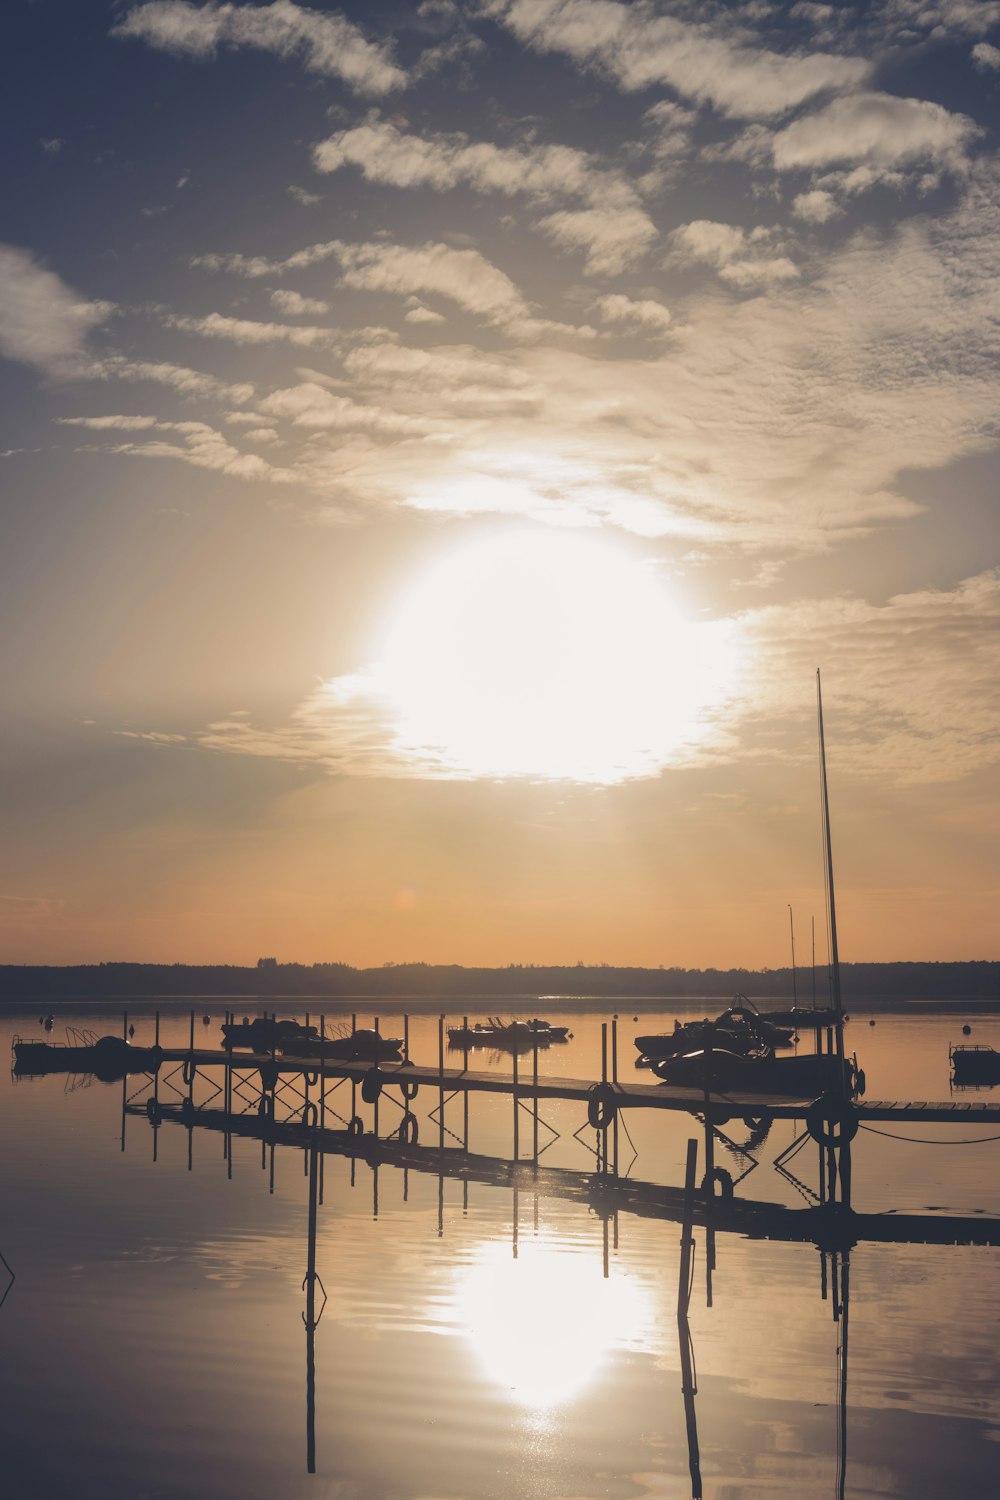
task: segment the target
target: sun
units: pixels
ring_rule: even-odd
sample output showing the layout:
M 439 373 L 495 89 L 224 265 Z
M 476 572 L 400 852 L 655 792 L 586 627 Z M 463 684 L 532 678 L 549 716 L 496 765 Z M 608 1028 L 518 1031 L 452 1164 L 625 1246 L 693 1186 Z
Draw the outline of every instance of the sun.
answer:
M 398 749 L 407 756 L 430 759 L 455 775 L 562 779 L 605 784 L 654 773 L 703 731 L 702 712 L 721 694 L 735 655 L 728 630 L 687 619 L 656 571 L 634 553 L 602 537 L 527 529 L 483 536 L 449 550 L 418 575 L 396 601 L 378 643 L 375 679 L 392 718 Z

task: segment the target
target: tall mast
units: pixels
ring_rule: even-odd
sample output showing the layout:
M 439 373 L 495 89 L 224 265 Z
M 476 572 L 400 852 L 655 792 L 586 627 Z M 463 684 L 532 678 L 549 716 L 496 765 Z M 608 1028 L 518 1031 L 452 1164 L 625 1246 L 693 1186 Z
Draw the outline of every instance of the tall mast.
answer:
M 790 923 L 791 947 L 792 974 L 793 994 L 793 1006 L 797 1007 L 797 984 L 794 928 L 793 911 L 792 906 L 789 902 L 788 907 Z
M 838 1057 L 843 1060 L 842 1002 L 837 931 L 828 789 L 820 670 L 816 671 L 819 742 L 825 853 L 825 868 L 829 909 L 831 952 L 831 971 L 833 1002 L 836 1019 L 837 1046 Z
M 816 1010 L 816 973 L 815 950 L 815 918 L 813 914 L 811 918 L 811 936 L 812 940 L 811 951 L 812 991 L 812 1008 Z

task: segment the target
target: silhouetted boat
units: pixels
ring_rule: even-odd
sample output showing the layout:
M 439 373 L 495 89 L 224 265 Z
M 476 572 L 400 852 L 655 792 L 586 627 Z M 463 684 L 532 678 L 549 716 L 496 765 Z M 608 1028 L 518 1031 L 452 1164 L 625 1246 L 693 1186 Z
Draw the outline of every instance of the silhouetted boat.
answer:
M 812 1054 L 789 1057 L 752 1058 L 722 1049 L 713 1048 L 709 1059 L 710 1085 L 715 1090 L 807 1097 L 814 1097 L 844 1088 L 850 1098 L 864 1092 L 864 1077 L 853 1060 L 841 1062 L 834 1054 Z M 703 1049 L 677 1057 L 661 1059 L 652 1064 L 653 1070 L 662 1081 L 672 1084 L 700 1087 L 706 1082 L 706 1054 Z
M 384 1036 L 372 1029 L 359 1027 L 352 1033 L 295 1039 L 282 1044 L 284 1052 L 296 1056 L 314 1057 L 339 1061 L 386 1061 L 399 1059 L 403 1044 L 402 1038 Z
M 788 1029 L 775 1026 L 752 1011 L 745 1011 L 735 1004 L 713 1021 L 707 1019 L 686 1023 L 676 1022 L 672 1033 L 640 1035 L 634 1040 L 641 1057 L 650 1061 L 678 1056 L 703 1046 L 711 1040 L 725 1050 L 744 1056 L 755 1055 L 791 1044 L 793 1033 Z
M 984 1044 L 951 1046 L 949 1053 L 955 1083 L 993 1083 L 1000 1082 L 1000 1054 L 991 1046 Z
M 15 1061 L 14 1072 L 16 1077 L 39 1076 L 55 1073 L 91 1073 L 103 1081 L 119 1078 L 129 1072 L 156 1072 L 160 1064 L 160 1049 L 133 1047 L 122 1037 L 106 1036 L 86 1045 L 68 1045 L 16 1040 L 13 1047 Z
M 318 1028 L 311 1025 L 307 1027 L 294 1020 L 259 1017 L 252 1021 L 224 1023 L 222 1027 L 224 1049 L 230 1050 L 236 1047 L 245 1047 L 260 1053 L 284 1049 L 290 1045 L 318 1037 Z
M 448 1028 L 449 1043 L 454 1047 L 471 1047 L 484 1046 L 502 1049 L 519 1048 L 526 1049 L 535 1045 L 545 1046 L 553 1042 L 565 1042 L 569 1036 L 568 1027 L 551 1025 L 547 1020 L 532 1017 L 531 1021 L 490 1019 L 486 1022 L 478 1022 L 471 1026 L 457 1026 Z

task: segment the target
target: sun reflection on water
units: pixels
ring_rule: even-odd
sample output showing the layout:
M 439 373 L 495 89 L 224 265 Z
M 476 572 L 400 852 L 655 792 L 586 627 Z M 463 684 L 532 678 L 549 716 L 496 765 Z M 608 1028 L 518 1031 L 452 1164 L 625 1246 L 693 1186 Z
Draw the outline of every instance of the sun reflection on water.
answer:
M 487 1375 L 518 1404 L 540 1415 L 573 1399 L 596 1377 L 612 1349 L 638 1341 L 652 1314 L 650 1292 L 633 1276 L 616 1268 L 605 1280 L 600 1261 L 542 1238 L 523 1242 L 515 1260 L 508 1246 L 495 1243 L 481 1245 L 472 1264 L 463 1271 L 455 1292 L 455 1320 L 468 1337 Z

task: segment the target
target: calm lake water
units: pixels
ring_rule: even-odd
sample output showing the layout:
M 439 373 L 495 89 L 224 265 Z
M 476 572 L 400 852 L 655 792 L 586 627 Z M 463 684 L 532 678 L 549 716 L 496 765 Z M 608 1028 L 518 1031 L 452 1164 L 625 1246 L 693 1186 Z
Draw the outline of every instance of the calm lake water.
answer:
M 4 1494 L 14 1500 L 179 1500 L 487 1500 L 638 1500 L 692 1495 L 677 1318 L 680 1225 L 629 1211 L 615 1192 L 587 1193 L 595 1137 L 579 1104 L 543 1104 L 543 1166 L 566 1170 L 567 1195 L 533 1188 L 529 1167 L 516 1190 L 435 1170 L 438 1090 L 422 1089 L 414 1103 L 427 1170 L 324 1156 L 315 1263 L 327 1300 L 311 1340 L 305 1327 L 309 1204 L 308 1153 L 234 1136 L 228 1162 L 221 1133 L 166 1119 L 155 1131 L 145 1113 L 144 1079 L 133 1076 L 123 1144 L 122 1087 L 71 1076 L 0 1082 L 0 1252 L 16 1276 L 0 1309 L 0 1429 Z M 981 1246 L 861 1243 L 850 1252 L 845 1496 L 930 1500 L 1000 1491 L 1000 1250 Z M 711 1306 L 707 1306 L 705 1233 L 697 1228 L 690 1324 L 698 1391 L 693 1401 L 704 1495 L 716 1500 L 838 1496 L 841 1319 L 834 1321 L 833 1270 L 842 1299 L 845 1267 L 822 1255 L 815 1245 L 718 1234 Z M 861 1131 L 853 1148 L 853 1207 L 865 1213 L 1000 1216 L 1000 1142 L 989 1128 L 908 1125 Z M 949 1099 L 948 1047 L 969 1019 L 975 1040 L 1000 1044 L 1000 1018 L 857 1015 L 845 1032 L 867 1074 L 867 1098 Z M 686 1142 L 700 1130 L 687 1116 L 632 1110 L 620 1139 L 620 1171 L 647 1183 L 681 1185 Z M 772 1165 L 798 1132 L 792 1122 L 775 1123 L 736 1195 L 805 1209 L 817 1187 L 818 1150 L 811 1142 L 787 1164 L 801 1186 Z M 599 1077 L 602 1014 L 562 1014 L 574 1038 L 541 1054 L 540 1074 Z M 480 1155 L 510 1156 L 512 1101 L 482 1095 L 471 1099 L 469 1149 Z M 673 1010 L 619 1021 L 620 1074 L 633 1076 L 634 1033 L 671 1028 Z M 121 1009 L 59 1008 L 51 1041 L 68 1025 L 121 1034 Z M 410 1018 L 411 1057 L 437 1061 L 437 1018 Z M 198 1005 L 197 1044 L 217 1045 L 223 1004 Z M 163 1007 L 162 1041 L 186 1044 L 188 1012 Z M 37 1011 L 0 1020 L 7 1035 L 44 1039 Z M 328 1096 L 328 1125 L 352 1115 L 348 1083 Z M 717 1141 L 715 1159 L 736 1177 L 751 1161 Z M 462 1099 L 446 1104 L 447 1145 L 458 1150 Z M 134 1007 L 135 1042 L 152 1041 L 152 1008 Z M 207 1112 L 223 1103 L 199 1077 L 194 1096 Z M 398 1123 L 399 1109 L 382 1096 L 380 1130 Z M 532 1118 L 521 1112 L 520 1150 L 531 1152 Z M 382 1006 L 382 1031 L 401 1033 L 400 1016 Z M 510 1060 L 479 1054 L 474 1065 L 510 1068 Z M 748 1135 L 738 1120 L 724 1129 L 737 1147 Z M 311 1394 L 315 1473 L 308 1472 Z M 370 1130 L 373 1111 L 357 1097 L 356 1110 Z M 160 1099 L 174 1097 L 161 1070 Z

